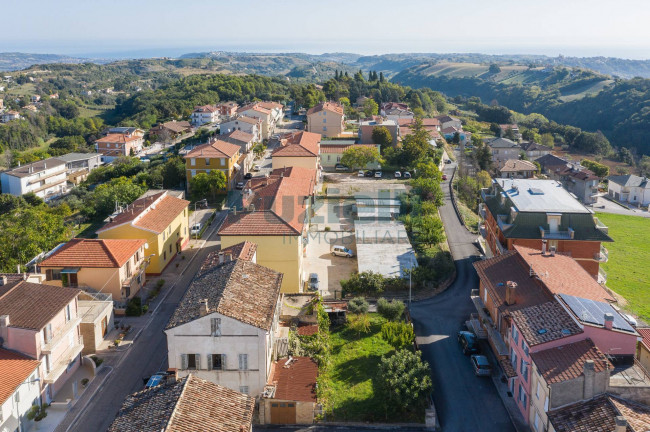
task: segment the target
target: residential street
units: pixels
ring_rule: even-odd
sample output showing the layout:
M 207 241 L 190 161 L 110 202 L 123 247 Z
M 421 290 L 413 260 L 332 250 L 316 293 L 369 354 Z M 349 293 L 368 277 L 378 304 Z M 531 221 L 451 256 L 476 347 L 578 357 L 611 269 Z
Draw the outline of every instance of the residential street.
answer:
M 205 245 L 197 254 L 173 286 L 170 291 L 163 289 L 162 295 L 169 294 L 162 302 L 149 323 L 132 346 L 117 362 L 101 387 L 86 406 L 87 401 L 83 398 L 71 409 L 63 423 L 57 428 L 57 432 L 74 431 L 82 432 L 93 431 L 105 431 L 110 425 L 125 399 L 127 395 L 143 389 L 142 378 L 167 368 L 167 352 L 166 337 L 163 330 L 180 299 L 208 253 L 217 248 L 216 229 L 226 215 L 226 211 L 222 211 L 204 235 L 207 240 Z
M 478 288 L 478 279 L 472 263 L 478 256 L 477 248 L 473 245 L 476 236 L 469 233 L 460 222 L 452 206 L 449 191 L 449 182 L 445 181 L 441 185 L 445 195 L 445 204 L 440 209 L 452 254 L 456 263 L 457 277 L 454 283 L 443 293 L 431 299 L 413 303 L 412 312 L 418 342 L 425 359 L 430 363 L 433 373 L 435 404 L 443 431 L 467 431 L 502 432 L 515 430 L 493 383 L 490 379 L 475 376 L 468 356 L 463 355 L 456 339 L 457 333 L 474 308 L 470 298 L 470 293 L 473 288 Z M 454 165 L 445 165 L 444 173 L 451 179 Z

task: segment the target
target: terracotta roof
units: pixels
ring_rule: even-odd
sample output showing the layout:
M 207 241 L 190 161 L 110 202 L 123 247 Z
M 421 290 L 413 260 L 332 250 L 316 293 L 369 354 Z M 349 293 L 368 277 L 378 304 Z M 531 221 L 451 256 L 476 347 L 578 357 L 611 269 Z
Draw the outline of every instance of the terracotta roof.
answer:
M 539 144 L 535 142 L 523 142 L 519 144 L 521 145 L 520 146 L 523 150 L 527 152 L 534 151 L 546 151 L 551 152 L 553 149 L 549 147 Z
M 610 294 L 581 266 L 571 257 L 557 252 L 553 257 L 549 254 L 542 255 L 541 251 L 517 245 L 513 245 L 515 249 L 529 266 L 538 276 L 547 288 L 554 294 L 566 294 L 591 300 L 600 301 L 614 302 L 617 300 Z
M 613 367 L 602 352 L 598 349 L 590 339 L 585 339 L 581 341 L 532 353 L 531 356 L 539 371 L 547 383 L 557 383 L 577 378 L 583 375 L 584 369 L 584 365 L 587 360 L 593 360 L 596 374 L 602 372 Z
M 318 375 L 318 367 L 315 361 L 308 357 L 293 357 L 291 361 L 286 358 L 280 359 L 275 363 L 269 383 L 276 385 L 276 390 L 273 399 L 295 401 L 316 402 L 317 400 L 315 389 Z
M 552 299 L 546 292 L 533 281 L 518 255 L 515 251 L 509 251 L 502 255 L 484 260 L 478 261 L 473 264 L 478 274 L 481 281 L 488 290 L 494 301 L 494 304 L 501 310 L 516 310 L 539 304 L 544 303 Z M 506 292 L 506 284 L 509 280 L 518 284 L 515 290 L 515 303 L 509 306 L 505 304 Z
M 0 406 L 11 397 L 18 387 L 38 368 L 40 361 L 32 359 L 17 353 L 0 348 L 0 375 L 2 378 L 0 381 Z
M 446 134 L 454 134 L 457 132 L 463 132 L 461 131 L 463 130 L 453 126 L 451 126 L 441 130 L 441 133 Z
M 376 149 L 378 145 L 374 144 L 362 144 L 340 145 L 331 145 L 327 144 L 325 145 L 321 144 L 320 149 L 322 154 L 326 153 L 335 154 L 342 154 L 346 150 L 350 148 L 357 148 L 361 147 L 374 148 Z
M 74 238 L 53 253 L 40 263 L 40 267 L 79 267 L 102 268 L 119 268 L 135 254 L 146 242 L 144 239 L 80 239 Z
M 271 101 L 262 101 L 264 102 L 259 102 L 258 105 L 263 108 L 270 110 L 275 109 L 281 109 L 285 108 L 283 104 Z
M 190 374 L 187 378 L 146 389 L 128 396 L 107 432 L 182 432 L 191 431 L 214 432 L 236 432 L 247 431 L 251 428 L 254 405 L 254 399 L 247 395 L 196 377 Z
M 646 432 L 650 426 L 648 422 L 650 415 L 650 408 L 645 405 L 634 403 L 604 394 L 589 400 L 576 403 L 548 412 L 549 421 L 556 432 L 614 432 L 616 427 L 616 417 L 623 415 L 628 422 L 626 432 Z
M 270 236 L 283 235 L 288 235 L 293 236 L 300 235 L 302 231 L 298 231 L 285 221 L 273 211 L 253 211 L 247 212 L 229 213 L 219 230 L 218 234 L 222 236 L 227 235 L 235 236 L 248 235 Z
M 500 358 L 498 361 L 503 371 L 507 378 L 513 378 L 517 376 L 517 373 L 512 365 L 510 359 L 506 358 Z
M 142 137 L 134 135 L 128 136 L 124 134 L 114 133 L 105 136 L 95 141 L 97 143 L 125 143 L 137 140 L 142 139 Z
M 10 326 L 40 331 L 49 322 L 68 304 L 78 296 L 81 291 L 77 289 L 31 283 L 22 281 L 17 283 L 0 287 L 0 315 L 9 315 Z
M 201 317 L 200 312 L 200 301 L 207 299 L 209 313 L 218 313 L 262 329 L 269 330 L 272 326 L 283 276 L 283 274 L 243 259 L 237 259 L 214 267 L 199 275 L 193 280 L 166 327 L 168 329 L 193 321 Z
M 307 179 L 311 180 L 315 182 L 316 170 L 297 166 L 291 167 L 277 168 L 271 171 L 270 177 L 285 177 L 292 178 Z
M 588 169 L 572 163 L 569 163 L 565 165 L 560 167 L 556 167 L 553 171 L 558 175 L 573 178 L 584 181 L 595 180 L 600 179 L 592 171 Z
M 199 274 L 201 274 L 209 270 L 214 267 L 219 265 L 220 254 L 223 254 L 225 260 L 229 254 L 234 259 L 242 259 L 248 261 L 252 261 L 257 249 L 257 244 L 249 241 L 245 241 L 223 249 L 219 251 L 210 252 L 204 261 L 200 269 Z
M 440 116 L 436 116 L 436 119 L 440 121 L 442 123 L 453 121 L 459 121 L 459 119 L 446 115 L 438 115 Z
M 205 105 L 203 106 L 197 106 L 194 108 L 194 112 L 205 113 L 213 113 L 218 111 L 218 107 L 209 105 Z
M 271 157 L 313 157 L 319 155 L 319 151 L 321 138 L 320 134 L 302 131 L 284 137 L 281 141 L 282 145 L 274 150 Z
M 248 143 L 252 141 L 253 141 L 254 137 L 253 135 L 243 131 L 239 130 L 236 130 L 224 136 L 230 139 L 242 142 Z
M 191 129 L 191 124 L 187 121 L 171 121 L 160 124 L 153 129 L 155 130 L 164 128 L 170 130 L 175 133 L 179 133 Z
M 514 322 L 529 346 L 533 346 L 581 333 L 582 329 L 578 326 L 568 313 L 556 301 L 552 301 L 510 312 Z
M 189 201 L 177 198 L 164 191 L 159 193 L 141 198 L 128 205 L 124 211 L 113 218 L 112 222 L 108 223 L 98 230 L 97 233 L 105 231 L 130 222 L 133 226 L 154 232 L 159 234 L 166 229 L 183 210 L 189 206 Z
M 409 109 L 408 105 L 404 103 L 392 102 L 385 102 L 381 104 L 381 110 L 396 109 L 407 110 Z
M 509 172 L 530 171 L 537 171 L 537 166 L 530 161 L 522 160 L 518 160 L 512 159 L 505 162 L 503 167 L 498 170 L 501 172 Z
M 304 336 L 310 336 L 315 334 L 319 332 L 319 328 L 318 324 L 314 324 L 302 323 L 300 324 L 299 324 L 296 330 L 299 335 Z
M 309 109 L 306 114 L 309 115 L 325 110 L 328 111 L 333 112 L 340 115 L 344 115 L 344 110 L 343 106 L 337 103 L 329 102 L 323 102 Z
M 262 120 L 257 118 L 248 116 L 244 116 L 242 115 L 228 121 L 234 121 L 236 120 L 251 124 L 255 124 L 255 125 L 259 124 L 263 121 Z
M 637 332 L 641 335 L 642 339 L 641 342 L 649 352 L 650 350 L 650 328 L 636 328 Z
M 217 139 L 207 144 L 204 144 L 196 147 L 183 157 L 186 159 L 189 158 L 198 158 L 202 157 L 207 158 L 231 158 L 241 150 L 240 146 L 221 140 Z

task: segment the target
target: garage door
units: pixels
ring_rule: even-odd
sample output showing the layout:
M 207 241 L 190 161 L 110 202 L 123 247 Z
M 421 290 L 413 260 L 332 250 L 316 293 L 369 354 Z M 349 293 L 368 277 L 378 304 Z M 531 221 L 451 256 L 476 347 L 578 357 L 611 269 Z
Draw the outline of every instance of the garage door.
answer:
M 271 424 L 296 424 L 296 404 L 293 402 L 273 402 L 271 405 Z

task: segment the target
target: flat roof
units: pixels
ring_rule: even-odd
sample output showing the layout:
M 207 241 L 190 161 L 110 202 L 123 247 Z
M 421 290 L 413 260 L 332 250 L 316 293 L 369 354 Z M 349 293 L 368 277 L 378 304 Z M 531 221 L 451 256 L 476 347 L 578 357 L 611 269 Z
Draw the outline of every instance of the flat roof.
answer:
M 500 193 L 503 194 L 513 202 L 519 212 L 537 212 L 578 213 L 592 213 L 555 180 L 525 179 L 497 179 L 496 181 L 501 189 Z
M 403 223 L 398 221 L 377 221 L 373 222 L 355 221 L 355 228 L 358 268 L 359 273 L 366 271 L 371 271 L 387 277 L 404 276 L 403 270 L 417 267 L 417 261 L 414 250 L 410 243 Z

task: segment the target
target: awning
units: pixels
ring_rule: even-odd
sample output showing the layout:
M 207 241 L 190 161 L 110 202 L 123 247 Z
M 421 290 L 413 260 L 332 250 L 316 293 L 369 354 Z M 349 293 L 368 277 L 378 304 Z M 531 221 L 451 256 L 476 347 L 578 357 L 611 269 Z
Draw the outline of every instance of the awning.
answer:
M 60 273 L 65 274 L 75 274 L 79 272 L 80 270 L 80 268 L 63 268 Z
M 241 166 L 237 163 L 234 163 L 234 167 L 236 171 L 237 171 L 241 170 Z

